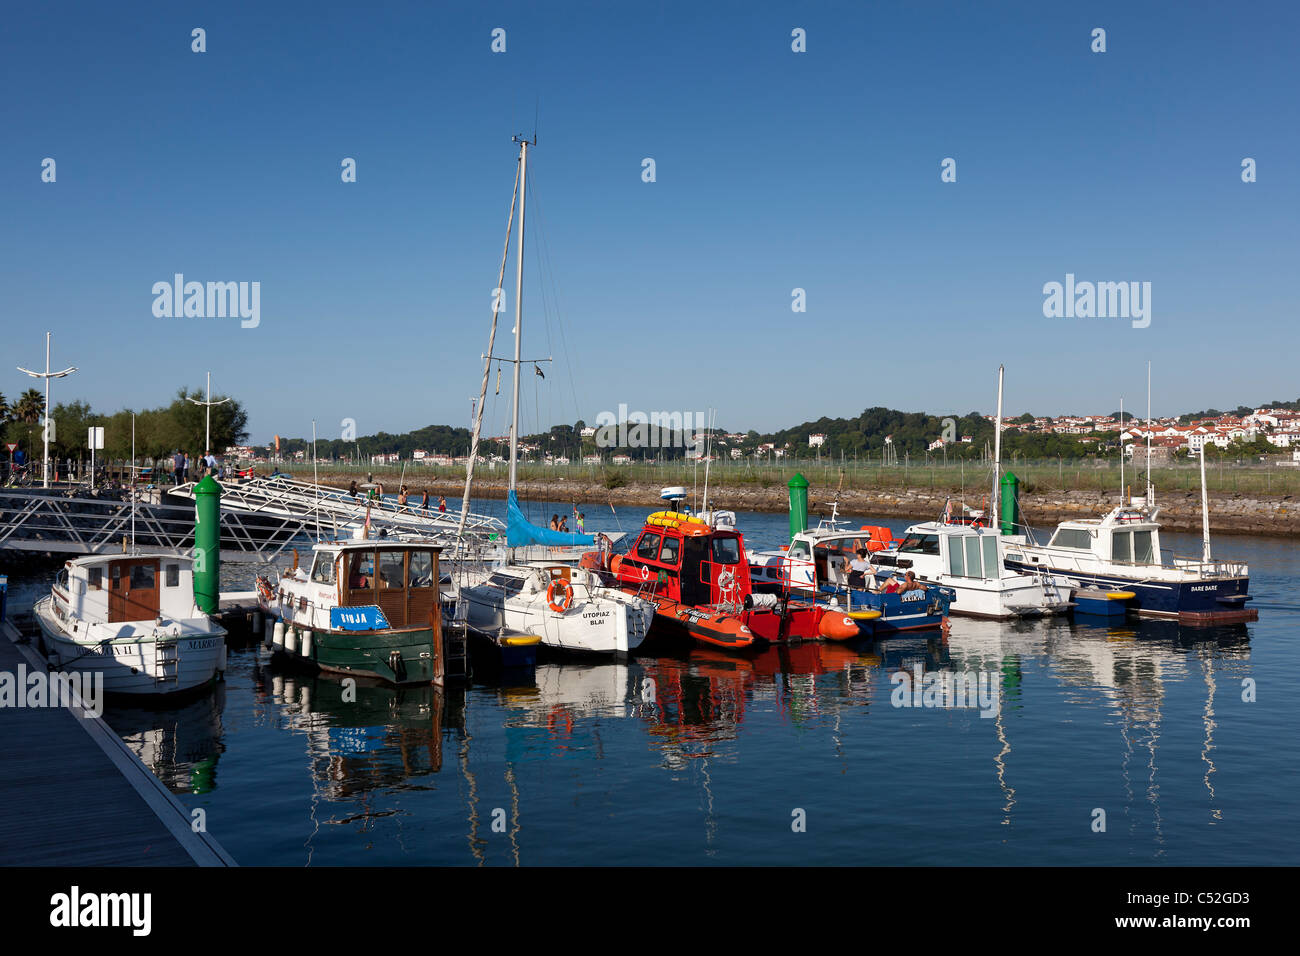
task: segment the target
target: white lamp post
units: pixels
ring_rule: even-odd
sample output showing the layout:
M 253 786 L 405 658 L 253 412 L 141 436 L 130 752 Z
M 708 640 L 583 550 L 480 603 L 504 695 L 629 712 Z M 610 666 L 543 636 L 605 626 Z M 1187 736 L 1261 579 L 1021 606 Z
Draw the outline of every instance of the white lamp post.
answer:
M 46 364 L 44 373 L 32 371 L 18 366 L 18 370 L 34 378 L 43 378 L 45 382 L 45 397 L 43 437 L 44 441 L 43 452 L 43 488 L 49 488 L 49 450 L 50 428 L 49 383 L 50 378 L 62 378 L 76 371 L 77 367 L 71 367 L 58 372 L 50 372 L 50 366 L 51 332 L 47 332 Z
M 217 402 L 211 401 L 211 374 L 209 370 L 207 374 L 207 401 L 201 402 L 187 396 L 188 400 L 197 405 L 206 407 L 207 416 L 206 421 L 205 448 L 204 446 L 205 455 L 211 453 L 210 425 L 211 415 L 211 407 L 229 402 L 230 398 L 225 398 Z

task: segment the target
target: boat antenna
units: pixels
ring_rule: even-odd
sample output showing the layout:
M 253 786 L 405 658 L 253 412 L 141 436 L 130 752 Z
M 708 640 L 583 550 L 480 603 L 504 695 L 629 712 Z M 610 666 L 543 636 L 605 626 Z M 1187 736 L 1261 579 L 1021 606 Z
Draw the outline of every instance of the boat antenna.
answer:
M 135 413 L 134 410 L 131 414 L 131 468 L 129 480 L 131 484 L 131 554 L 135 554 L 135 497 L 139 490 L 135 485 Z M 1204 467 L 1201 473 L 1205 473 Z
M 716 410 L 710 407 L 706 437 L 705 466 L 705 475 L 702 508 L 700 513 L 706 513 L 708 510 L 708 492 L 709 470 L 711 458 L 711 431 L 713 426 Z
M 318 544 L 321 540 L 320 525 L 319 488 L 317 449 L 316 420 L 312 419 L 313 484 L 314 508 L 316 515 L 316 537 Z
M 1123 405 L 1123 397 L 1120 398 L 1120 427 L 1121 439 L 1120 443 L 1121 457 L 1121 463 L 1120 488 L 1121 496 L 1120 504 L 1122 508 L 1125 504 L 1124 491 L 1124 468 L 1125 446 L 1124 441 L 1122 437 L 1125 431 Z
M 998 375 L 998 392 L 995 428 L 994 466 L 992 496 L 990 500 L 991 519 L 989 526 L 996 533 L 1000 533 L 1000 518 L 998 504 L 998 497 L 1000 489 L 1001 438 L 1002 430 L 1004 366 L 1000 364 Z

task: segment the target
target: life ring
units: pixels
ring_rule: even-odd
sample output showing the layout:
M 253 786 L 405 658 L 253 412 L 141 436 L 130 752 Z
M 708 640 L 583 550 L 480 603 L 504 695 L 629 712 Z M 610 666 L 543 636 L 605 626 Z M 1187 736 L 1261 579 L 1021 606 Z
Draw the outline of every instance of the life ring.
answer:
M 719 574 L 717 583 L 719 588 L 723 590 L 729 590 L 736 584 L 736 578 L 734 570 L 727 568 Z
M 571 605 L 573 596 L 573 589 L 567 580 L 560 578 L 552 581 L 548 587 L 546 594 L 548 605 L 552 611 L 561 614 L 567 611 Z M 556 593 L 563 595 L 557 604 Z

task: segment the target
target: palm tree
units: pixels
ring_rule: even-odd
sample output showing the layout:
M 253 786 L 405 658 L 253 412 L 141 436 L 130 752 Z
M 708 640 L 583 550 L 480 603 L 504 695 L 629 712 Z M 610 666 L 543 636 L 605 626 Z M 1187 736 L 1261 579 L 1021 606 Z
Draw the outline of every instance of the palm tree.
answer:
M 36 389 L 27 389 L 12 408 L 12 415 L 14 420 L 28 424 L 35 424 L 41 422 L 44 412 L 44 400 L 40 391 Z

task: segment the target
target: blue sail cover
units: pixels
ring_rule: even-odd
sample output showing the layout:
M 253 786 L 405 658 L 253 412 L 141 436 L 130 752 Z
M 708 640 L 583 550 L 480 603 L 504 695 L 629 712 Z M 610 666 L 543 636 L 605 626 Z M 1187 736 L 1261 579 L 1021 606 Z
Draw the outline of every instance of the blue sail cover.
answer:
M 516 492 L 512 490 L 508 493 L 507 506 L 507 544 L 511 547 L 521 547 L 535 544 L 551 547 L 582 545 L 594 545 L 594 536 L 569 532 L 558 532 L 532 524 L 526 518 L 520 508 Z

